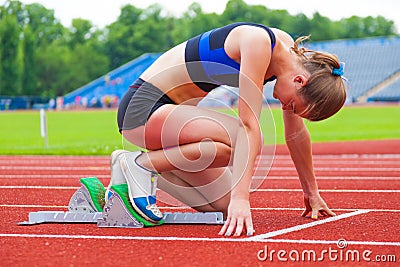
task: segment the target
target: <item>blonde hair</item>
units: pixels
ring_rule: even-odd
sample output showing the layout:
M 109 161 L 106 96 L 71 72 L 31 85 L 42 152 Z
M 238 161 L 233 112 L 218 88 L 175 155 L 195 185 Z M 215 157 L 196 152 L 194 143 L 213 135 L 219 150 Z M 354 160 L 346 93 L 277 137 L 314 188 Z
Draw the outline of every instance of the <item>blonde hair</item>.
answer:
M 305 112 L 308 120 L 313 121 L 319 121 L 330 117 L 339 111 L 345 103 L 346 97 L 346 88 L 341 75 L 333 74 L 333 70 L 341 67 L 337 56 L 332 54 L 307 49 L 303 47 L 299 48 L 299 44 L 303 41 L 308 39 L 311 36 L 303 36 L 298 38 L 297 38 L 291 50 L 300 57 L 302 65 L 310 74 L 310 76 L 305 86 L 299 89 L 297 93 L 300 96 L 306 101 L 307 107 Z

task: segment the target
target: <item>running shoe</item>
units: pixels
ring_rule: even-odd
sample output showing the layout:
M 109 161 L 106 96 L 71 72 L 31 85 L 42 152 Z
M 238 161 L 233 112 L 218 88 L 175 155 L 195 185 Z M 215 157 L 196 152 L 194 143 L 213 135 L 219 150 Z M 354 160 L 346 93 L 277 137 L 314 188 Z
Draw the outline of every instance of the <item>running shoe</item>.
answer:
M 137 212 L 147 220 L 153 222 L 158 222 L 164 217 L 156 205 L 156 194 L 158 173 L 149 170 L 137 164 L 136 160 L 142 153 L 141 151 L 137 152 L 123 153 L 120 159 L 120 164 L 122 172 L 127 182 L 130 200 L 132 205 Z
M 116 150 L 112 152 L 110 159 L 111 177 L 110 182 L 105 193 L 105 197 L 106 201 L 111 197 L 112 193 L 110 192 L 111 186 L 119 184 L 125 184 L 127 183 L 125 178 L 122 172 L 120 164 L 121 156 L 126 153 L 129 153 L 129 151 L 123 150 Z

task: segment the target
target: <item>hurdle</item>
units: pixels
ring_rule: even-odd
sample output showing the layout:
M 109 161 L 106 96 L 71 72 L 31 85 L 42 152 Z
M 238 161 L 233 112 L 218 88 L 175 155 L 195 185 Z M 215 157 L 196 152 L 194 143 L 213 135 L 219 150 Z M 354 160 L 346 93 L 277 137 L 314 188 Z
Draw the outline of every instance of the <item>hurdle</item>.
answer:
M 44 223 L 85 224 L 97 224 L 98 227 L 121 228 L 139 228 L 155 226 L 166 224 L 224 224 L 222 212 L 164 212 L 162 221 L 155 223 L 146 220 L 137 213 L 132 206 L 129 200 L 128 188 L 127 184 L 113 185 L 110 190 L 111 195 L 107 201 L 105 201 L 105 187 L 97 177 L 80 178 L 81 187 L 74 193 L 70 199 L 68 207 L 68 211 L 38 211 L 29 213 L 28 221 L 20 222 L 17 224 L 23 226 L 42 224 Z

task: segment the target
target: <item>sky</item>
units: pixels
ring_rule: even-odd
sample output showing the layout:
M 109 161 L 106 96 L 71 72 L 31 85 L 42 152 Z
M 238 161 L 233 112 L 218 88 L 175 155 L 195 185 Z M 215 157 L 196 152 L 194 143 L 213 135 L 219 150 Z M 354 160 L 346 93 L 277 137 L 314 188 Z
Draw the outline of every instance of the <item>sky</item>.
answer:
M 203 12 L 209 13 L 211 12 L 222 13 L 228 0 L 129 0 L 30 0 L 19 0 L 25 4 L 39 3 L 47 8 L 55 10 L 55 17 L 60 20 L 64 26 L 69 27 L 73 18 L 81 18 L 89 20 L 97 27 L 102 28 L 116 20 L 119 15 L 121 7 L 127 4 L 132 4 L 139 8 L 146 9 L 150 4 L 158 3 L 175 16 L 179 16 L 186 11 L 188 7 L 191 3 L 196 2 L 202 6 Z M 321 0 L 305 0 L 301 1 L 297 0 L 244 0 L 248 5 L 260 4 L 272 9 L 285 9 L 292 15 L 303 13 L 308 16 L 311 17 L 314 12 L 318 12 L 322 15 L 328 17 L 332 20 L 337 20 L 355 15 L 362 17 L 371 16 L 375 17 L 379 15 L 394 21 L 398 32 L 400 32 L 400 0 L 335 0 L 331 1 Z M 6 0 L 0 0 L 0 5 L 4 4 Z

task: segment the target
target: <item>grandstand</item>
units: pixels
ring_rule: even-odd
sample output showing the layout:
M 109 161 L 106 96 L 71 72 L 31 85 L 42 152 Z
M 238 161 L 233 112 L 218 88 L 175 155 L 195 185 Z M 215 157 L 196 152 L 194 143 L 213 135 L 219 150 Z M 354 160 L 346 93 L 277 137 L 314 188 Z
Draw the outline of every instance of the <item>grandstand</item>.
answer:
M 339 40 L 320 42 L 311 42 L 306 44 L 306 47 L 315 50 L 325 51 L 330 53 L 337 54 L 341 61 L 345 62 L 345 76 L 348 81 L 348 102 L 379 101 L 400 101 L 400 37 L 390 37 L 386 38 L 373 38 L 350 40 Z M 68 106 L 77 104 L 86 105 L 89 107 L 97 107 L 106 105 L 110 105 L 113 100 L 116 101 L 121 98 L 131 83 L 140 76 L 140 74 L 160 56 L 160 54 L 145 54 L 120 67 L 82 87 L 64 96 L 64 105 Z M 267 103 L 277 103 L 272 94 L 274 83 L 270 83 L 265 86 L 264 91 Z M 232 96 L 227 97 L 224 93 L 216 93 L 209 96 L 213 98 L 222 98 L 229 99 L 229 102 L 233 103 Z M 205 105 L 212 102 L 206 100 L 202 103 Z
M 367 98 L 367 101 L 371 102 L 376 101 L 399 102 L 400 98 L 400 79 L 397 79 L 395 82 L 386 87 L 382 90 Z
M 64 96 L 63 102 L 64 106 L 79 105 L 88 105 L 88 107 L 98 107 L 110 104 L 112 104 L 113 99 L 119 99 L 123 96 L 130 84 L 140 76 L 142 72 L 152 64 L 161 54 L 157 53 L 149 53 L 141 56 L 112 71 L 97 79 Z

